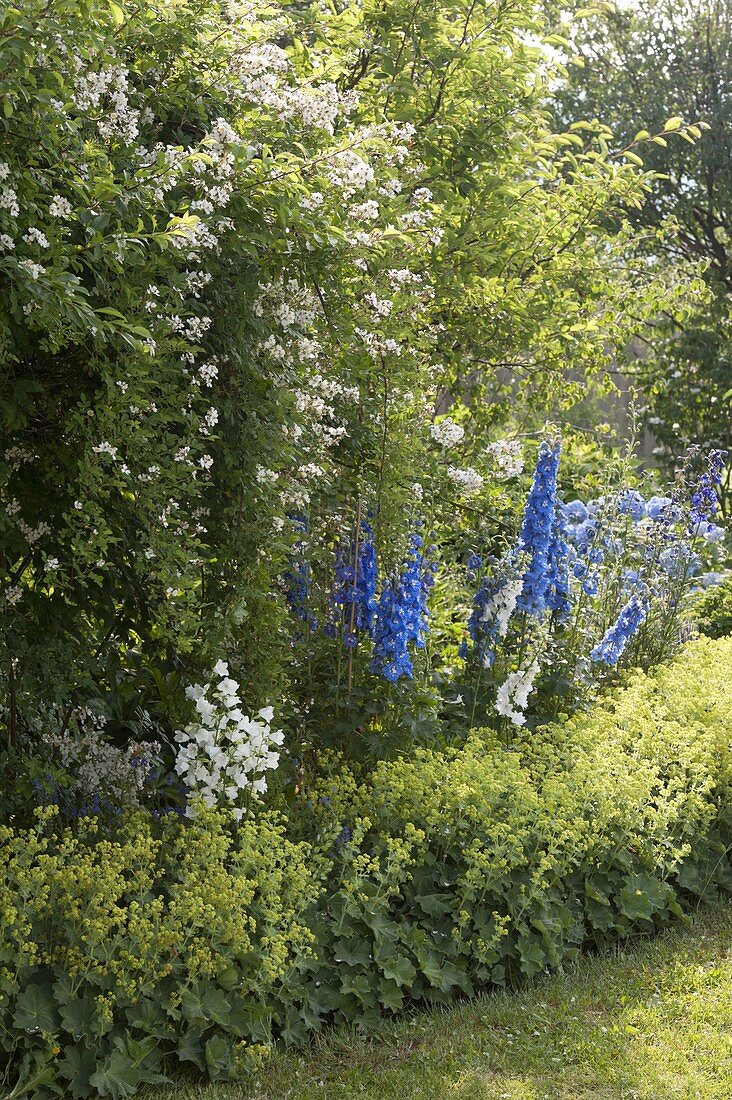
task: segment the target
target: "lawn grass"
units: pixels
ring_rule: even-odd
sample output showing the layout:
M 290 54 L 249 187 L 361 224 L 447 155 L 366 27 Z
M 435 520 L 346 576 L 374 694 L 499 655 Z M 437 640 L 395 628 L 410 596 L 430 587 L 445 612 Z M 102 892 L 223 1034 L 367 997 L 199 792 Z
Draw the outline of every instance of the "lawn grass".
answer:
M 183 1083 L 171 1088 L 149 1089 L 144 1096 L 164 1100 L 419 1100 L 728 1100 L 732 1097 L 732 905 L 699 912 L 690 925 L 586 959 L 564 974 L 534 982 L 518 993 L 501 993 L 427 1012 L 415 1012 L 383 1027 L 376 1036 L 360 1037 L 355 1030 L 335 1030 L 302 1053 L 279 1053 L 253 1084 L 206 1086 Z

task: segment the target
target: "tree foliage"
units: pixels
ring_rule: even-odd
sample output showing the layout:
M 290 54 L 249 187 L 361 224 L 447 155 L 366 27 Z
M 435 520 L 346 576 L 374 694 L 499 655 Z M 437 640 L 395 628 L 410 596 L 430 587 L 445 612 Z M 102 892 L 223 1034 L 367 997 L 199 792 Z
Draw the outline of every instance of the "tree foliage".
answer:
M 649 399 L 649 423 L 672 463 L 692 441 L 730 449 L 732 376 L 730 357 L 730 292 L 732 288 L 732 175 L 730 149 L 732 113 L 729 90 L 732 79 L 732 5 L 726 0 L 674 3 L 663 0 L 647 0 L 580 21 L 574 33 L 577 64 L 570 66 L 571 80 L 560 92 L 557 105 L 563 121 L 600 116 L 627 142 L 637 133 L 657 136 L 642 148 L 643 165 L 654 172 L 647 202 L 631 213 L 640 250 L 659 264 L 699 263 L 709 292 L 682 325 L 661 314 L 653 328 L 640 333 L 648 344 L 636 369 Z M 729 509 L 729 483 L 720 490 L 724 511 Z M 671 132 L 659 138 L 664 126 Z
M 305 516 L 310 540 L 323 555 L 353 523 L 356 505 L 373 510 L 377 542 L 387 564 L 400 561 L 418 507 L 435 522 L 464 513 L 459 494 L 428 446 L 435 400 L 472 399 L 464 414 L 475 455 L 520 393 L 523 422 L 561 413 L 658 303 L 683 313 L 691 284 L 649 269 L 617 278 L 630 239 L 627 214 L 642 206 L 651 181 L 630 150 L 614 153 L 609 131 L 597 123 L 554 134 L 545 102 L 553 74 L 541 22 L 527 0 L 390 3 L 295 9 L 198 0 L 109 2 L 105 0 L 29 0 L 1 15 L 0 317 L 3 446 L 0 458 L 3 676 L 11 734 L 40 701 L 58 702 L 127 689 L 121 708 L 128 717 L 150 701 L 169 714 L 182 681 L 227 652 L 247 693 L 260 703 L 283 686 L 291 638 L 280 580 Z M 501 501 L 501 492 L 486 479 L 473 516 Z

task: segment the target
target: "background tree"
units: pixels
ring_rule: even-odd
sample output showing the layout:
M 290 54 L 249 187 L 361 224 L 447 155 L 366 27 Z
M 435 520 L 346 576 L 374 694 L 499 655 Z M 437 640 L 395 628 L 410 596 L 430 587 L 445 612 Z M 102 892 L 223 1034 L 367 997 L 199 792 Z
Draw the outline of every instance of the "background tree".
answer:
M 638 332 L 645 345 L 635 371 L 649 400 L 648 421 L 672 466 L 690 442 L 732 449 L 732 419 L 730 412 L 732 368 L 730 307 L 732 280 L 732 4 L 727 0 L 694 0 L 678 3 L 667 0 L 642 0 L 626 7 L 596 12 L 575 24 L 572 43 L 575 63 L 569 66 L 570 80 L 558 93 L 557 108 L 563 122 L 600 116 L 622 141 L 630 141 L 638 130 L 657 134 L 670 119 L 672 127 L 698 122 L 703 129 L 698 141 L 679 140 L 695 136 L 684 129 L 675 137 L 657 137 L 642 148 L 643 165 L 655 172 L 647 202 L 631 213 L 639 253 L 655 264 L 699 263 L 708 289 L 703 302 L 680 326 L 661 312 L 655 325 Z M 719 488 L 723 508 L 729 512 L 729 479 Z

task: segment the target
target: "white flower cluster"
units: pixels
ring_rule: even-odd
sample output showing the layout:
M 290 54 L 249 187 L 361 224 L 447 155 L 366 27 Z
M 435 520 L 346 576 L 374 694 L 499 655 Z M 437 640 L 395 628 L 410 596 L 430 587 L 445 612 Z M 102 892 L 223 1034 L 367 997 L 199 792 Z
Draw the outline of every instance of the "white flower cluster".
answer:
M 491 622 L 495 620 L 498 638 L 503 639 L 507 632 L 510 619 L 515 609 L 518 598 L 522 590 L 524 576 L 523 569 L 518 569 L 516 575 L 510 577 L 502 586 L 485 604 L 481 618 L 482 622 Z
M 523 447 L 519 441 L 502 440 L 491 443 L 486 449 L 486 454 L 493 458 L 497 464 L 500 478 L 504 480 L 521 474 L 524 467 Z
M 61 766 L 75 778 L 74 793 L 91 806 L 97 797 L 103 806 L 106 802 L 131 806 L 139 803 L 139 796 L 150 772 L 156 764 L 160 743 L 131 742 L 124 748 L 118 748 L 104 738 L 105 716 L 87 707 L 76 707 L 65 731 L 60 734 L 47 734 L 45 740 L 58 756 Z
M 274 710 L 269 706 L 260 710 L 255 718 L 245 715 L 241 708 L 238 683 L 230 678 L 227 664 L 219 659 L 212 671 L 218 685 L 192 685 L 186 689 L 186 696 L 194 702 L 198 718 L 174 735 L 179 746 L 174 769 L 184 782 L 191 796 L 200 797 L 207 806 L 222 805 L 230 808 L 237 821 L 245 815 L 247 798 L 264 793 L 268 787 L 264 772 L 276 768 L 279 762 L 279 753 L 272 748 L 283 744 L 284 734 L 270 728 Z M 193 816 L 194 811 L 189 807 L 186 815 Z
M 339 115 L 347 116 L 358 104 L 358 93 L 352 90 L 340 92 L 334 83 L 329 82 L 309 87 L 298 87 L 287 82 L 290 68 L 286 53 L 278 46 L 270 42 L 254 44 L 232 59 L 232 72 L 240 82 L 239 92 L 244 100 L 269 109 L 282 119 L 300 118 L 306 127 L 320 129 L 332 135 Z
M 131 144 L 139 134 L 140 112 L 130 106 L 129 100 L 128 71 L 121 65 L 111 65 L 98 71 L 90 71 L 77 78 L 75 88 L 75 105 L 81 113 L 97 110 L 102 112 L 97 124 L 100 135 L 104 138 L 118 136 Z
M 524 712 L 528 703 L 528 698 L 533 689 L 536 676 L 539 670 L 539 662 L 536 658 L 527 669 L 510 673 L 504 683 L 498 690 L 495 706 L 498 713 L 503 716 L 508 717 L 514 725 L 520 726 L 524 725 L 526 720 Z
M 465 431 L 463 427 L 455 422 L 451 417 L 446 417 L 440 421 L 432 424 L 430 428 L 430 434 L 433 440 L 445 448 L 451 448 L 459 444 L 464 439 Z
M 348 197 L 365 188 L 374 181 L 375 175 L 373 167 L 359 155 L 351 150 L 346 150 L 337 154 L 334 159 L 334 163 L 328 174 L 332 183 L 341 190 L 344 196 Z
M 472 467 L 460 468 L 453 466 L 449 466 L 447 470 L 447 475 L 457 488 L 463 493 L 468 496 L 473 495 L 479 492 L 483 486 L 484 480 L 482 476 L 476 471 Z

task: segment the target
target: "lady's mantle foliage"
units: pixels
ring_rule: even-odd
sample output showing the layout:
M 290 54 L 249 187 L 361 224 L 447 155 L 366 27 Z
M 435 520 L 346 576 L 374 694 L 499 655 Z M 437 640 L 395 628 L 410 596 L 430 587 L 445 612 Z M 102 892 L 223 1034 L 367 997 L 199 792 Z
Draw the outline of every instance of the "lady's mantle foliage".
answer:
M 332 1022 L 374 1027 L 409 1002 L 439 999 L 521 981 L 576 958 L 582 946 L 649 931 L 678 917 L 684 900 L 714 899 L 732 883 L 728 802 L 732 779 L 729 751 L 732 641 L 694 643 L 675 666 L 633 678 L 592 712 L 521 737 L 520 752 L 506 752 L 491 731 L 476 732 L 462 747 L 381 762 L 358 782 L 345 768 L 318 782 L 319 798 L 303 791 L 297 824 L 310 843 L 293 843 L 281 819 L 270 813 L 247 816 L 234 831 L 225 813 L 205 809 L 192 822 L 169 817 L 156 824 L 141 813 L 122 819 L 113 841 L 100 838 L 97 823 L 84 819 L 72 829 L 59 827 L 54 811 L 41 811 L 32 829 L 0 828 L 0 910 L 3 914 L 1 1057 L 9 1069 L 7 1087 L 19 1097 L 131 1096 L 136 1086 L 176 1072 L 182 1060 L 218 1081 L 252 1070 L 277 1037 L 298 1044 Z

